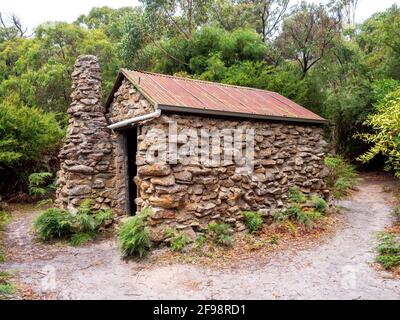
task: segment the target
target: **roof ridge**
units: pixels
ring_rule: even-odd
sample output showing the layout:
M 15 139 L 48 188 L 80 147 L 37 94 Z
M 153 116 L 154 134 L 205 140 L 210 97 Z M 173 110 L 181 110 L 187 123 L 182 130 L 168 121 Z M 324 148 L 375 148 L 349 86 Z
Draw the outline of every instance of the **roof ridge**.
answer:
M 123 69 L 129 72 L 135 72 L 158 76 L 175 79 L 186 81 L 192 81 L 196 82 L 209 84 L 227 87 L 232 87 L 241 89 L 245 89 L 255 91 L 259 91 L 271 93 L 277 93 L 277 92 L 269 90 L 257 88 L 243 86 L 228 84 L 223 83 L 204 80 L 198 79 L 194 79 L 186 77 L 169 75 L 158 73 L 151 72 L 147 71 L 137 70 L 131 70 L 127 69 Z

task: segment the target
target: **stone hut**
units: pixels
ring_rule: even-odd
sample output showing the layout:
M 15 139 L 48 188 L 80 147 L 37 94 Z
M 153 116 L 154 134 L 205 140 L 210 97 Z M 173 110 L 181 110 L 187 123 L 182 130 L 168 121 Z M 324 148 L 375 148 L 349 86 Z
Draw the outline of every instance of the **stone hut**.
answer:
M 74 212 L 84 198 L 93 198 L 96 208 L 111 208 L 120 215 L 134 214 L 146 205 L 153 208 L 154 214 L 148 221 L 155 239 L 162 238 L 163 231 L 167 226 L 192 232 L 205 228 L 212 219 L 228 223 L 236 230 L 243 229 L 241 212 L 245 210 L 258 210 L 268 219 L 276 209 L 286 207 L 288 189 L 292 186 L 297 186 L 305 193 L 325 195 L 323 158 L 327 143 L 323 139 L 323 118 L 277 93 L 268 91 L 137 71 L 121 70 L 106 103 L 102 104 L 100 68 L 96 56 L 80 56 L 76 62 L 73 74 L 72 103 L 68 111 L 70 117 L 66 141 L 60 153 L 61 168 L 58 175 L 57 204 Z

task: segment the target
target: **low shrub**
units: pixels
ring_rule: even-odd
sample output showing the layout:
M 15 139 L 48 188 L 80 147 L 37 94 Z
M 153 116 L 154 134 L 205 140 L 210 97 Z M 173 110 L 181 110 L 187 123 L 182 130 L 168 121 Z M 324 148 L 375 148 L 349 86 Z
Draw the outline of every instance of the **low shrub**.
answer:
M 71 245 L 76 246 L 82 244 L 95 237 L 101 227 L 105 227 L 106 222 L 112 220 L 114 215 L 111 209 L 102 209 L 95 213 L 92 208 L 92 200 L 85 200 L 79 207 L 76 216 L 72 216 L 69 212 L 56 208 L 52 208 L 48 209 L 36 218 L 35 223 L 35 230 L 41 240 L 46 241 L 57 239 L 63 239 L 70 238 Z
M 289 219 L 289 215 L 288 215 L 286 210 L 276 210 L 273 215 L 273 218 L 275 222 L 283 222 Z
M 8 272 L 0 271 L 0 300 L 7 299 L 8 299 L 10 295 L 14 294 L 16 291 L 16 287 L 12 284 L 9 281 L 9 280 L 11 276 Z
M 179 231 L 172 229 L 168 229 L 165 231 L 167 236 L 170 237 L 170 246 L 172 251 L 182 251 L 186 246 L 189 242 L 190 240 L 186 234 L 180 231 Z
M 35 230 L 41 240 L 46 241 L 58 238 L 64 238 L 70 236 L 73 231 L 73 217 L 66 211 L 61 209 L 55 208 L 50 208 L 36 218 L 34 225 Z
M 101 210 L 94 214 L 93 216 L 96 226 L 96 228 L 105 227 L 107 223 L 108 222 L 113 220 L 114 218 L 114 214 L 112 210 L 110 209 L 101 209 Z
M 384 266 L 384 268 L 389 269 L 395 267 L 400 266 L 400 241 L 399 237 L 393 234 L 383 233 L 378 236 L 378 244 L 377 248 L 378 254 L 376 261 Z
M 29 193 L 34 196 L 41 197 L 43 197 L 47 195 L 56 189 L 55 185 L 55 181 L 53 178 L 53 174 L 49 172 L 40 172 L 38 173 L 33 173 L 28 177 L 29 185 Z
M 206 236 L 202 233 L 198 233 L 196 237 L 194 242 L 195 246 L 195 248 L 199 249 L 203 247 L 204 247 L 204 244 L 205 246 L 207 240 Z
M 149 229 L 145 226 L 145 222 L 150 215 L 152 214 L 152 210 L 149 208 L 145 208 L 137 215 L 131 218 L 126 222 L 122 226 L 119 232 L 118 237 L 119 246 L 123 256 L 127 257 L 135 255 L 139 255 L 140 258 L 146 255 L 150 249 L 151 245 L 150 233 Z
M 354 166 L 348 163 L 340 156 L 327 156 L 324 160 L 325 165 L 329 170 L 329 174 L 325 180 L 329 189 L 330 189 L 335 197 L 340 198 L 348 194 L 349 191 L 355 186 L 358 181 L 358 176 L 355 170 Z
M 231 230 L 229 225 L 223 223 L 213 222 L 208 225 L 208 231 L 212 238 L 214 242 L 220 245 L 225 246 L 230 246 L 234 243 L 233 242 L 231 235 Z
M 398 217 L 396 218 L 400 218 L 400 204 L 398 205 L 396 205 L 392 211 L 393 216 Z
M 8 222 L 9 222 L 10 218 L 9 214 L 5 211 L 0 209 L 0 231 L 2 231 Z
M 326 201 L 322 198 L 317 196 L 313 196 L 311 200 L 312 200 L 313 203 L 316 210 L 320 212 L 325 212 L 328 206 Z
M 259 212 L 249 211 L 242 212 L 242 213 L 245 219 L 245 223 L 250 233 L 254 233 L 258 231 L 262 228 L 263 222 L 263 220 L 261 215 Z
M 70 243 L 71 246 L 77 247 L 82 245 L 93 239 L 93 234 L 89 233 L 85 233 L 83 232 L 81 233 L 76 233 L 71 236 Z
M 294 203 L 301 204 L 306 202 L 307 200 L 307 198 L 305 194 L 301 192 L 299 188 L 297 187 L 290 187 L 289 190 L 288 195 L 288 199 L 290 203 Z

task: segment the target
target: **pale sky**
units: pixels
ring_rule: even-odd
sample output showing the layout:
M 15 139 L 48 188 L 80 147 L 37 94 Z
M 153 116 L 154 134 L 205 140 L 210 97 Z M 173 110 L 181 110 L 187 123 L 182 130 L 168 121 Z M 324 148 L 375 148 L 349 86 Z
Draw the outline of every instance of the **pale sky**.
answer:
M 4 12 L 8 13 L 12 12 L 21 18 L 23 25 L 32 29 L 40 23 L 48 21 L 61 21 L 72 22 L 81 14 L 88 13 L 92 7 L 108 6 L 113 8 L 117 8 L 125 6 L 134 6 L 138 4 L 139 0 L 65 0 L 61 1 L 53 0 L 0 0 L 0 12 Z M 360 0 L 360 4 L 356 16 L 358 22 L 363 21 L 375 12 L 382 11 L 389 7 L 395 3 L 400 5 L 400 0 Z M 309 2 L 326 2 L 329 0 L 306 0 Z M 294 3 L 298 0 L 292 0 Z

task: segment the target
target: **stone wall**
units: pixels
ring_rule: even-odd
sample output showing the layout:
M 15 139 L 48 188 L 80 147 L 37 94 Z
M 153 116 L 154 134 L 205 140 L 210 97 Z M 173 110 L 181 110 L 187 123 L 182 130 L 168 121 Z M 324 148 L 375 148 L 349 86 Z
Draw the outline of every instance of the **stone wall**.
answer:
M 217 220 L 231 224 L 237 231 L 244 228 L 241 212 L 245 210 L 260 210 L 266 219 L 270 219 L 275 210 L 287 206 L 287 193 L 290 186 L 298 186 L 303 192 L 321 194 L 325 193 L 323 158 L 326 145 L 322 138 L 323 130 L 321 126 L 279 122 L 257 121 L 237 121 L 178 115 L 162 115 L 161 117 L 141 123 L 139 127 L 137 159 L 138 173 L 136 180 L 139 196 L 136 200 L 138 207 L 151 206 L 155 211 L 155 215 L 149 220 L 154 240 L 163 240 L 165 228 L 171 227 L 183 230 L 189 234 L 206 227 L 210 221 Z M 148 150 L 158 144 L 157 138 L 149 138 L 148 131 L 161 128 L 168 137 L 168 126 L 169 122 L 176 122 L 178 134 L 184 129 L 194 128 L 201 129 L 242 129 L 253 128 L 255 132 L 255 157 L 254 176 L 236 174 L 236 164 L 217 166 L 212 164 L 206 165 L 198 163 L 182 164 L 149 163 L 145 156 Z M 129 118 L 128 113 L 135 116 L 155 111 L 143 102 L 144 99 L 129 82 L 125 81 L 116 94 L 108 116 L 111 122 L 119 121 Z M 115 166 L 119 168 L 116 178 L 119 183 L 120 204 L 127 199 L 126 161 L 123 157 L 124 149 L 115 142 L 112 153 L 121 155 Z M 117 131 L 112 134 L 116 142 L 123 134 Z M 223 146 L 216 150 L 223 153 Z
M 289 187 L 296 185 L 305 193 L 325 194 L 323 158 L 326 144 L 323 140 L 321 126 L 308 124 L 262 121 L 245 121 L 167 114 L 161 117 L 141 122 L 138 126 L 138 151 L 136 156 L 137 174 L 134 180 L 138 187 L 138 197 L 136 201 L 138 207 L 152 206 L 156 213 L 149 220 L 154 240 L 163 240 L 165 228 L 171 227 L 183 230 L 189 234 L 206 227 L 210 221 L 216 220 L 231 224 L 237 230 L 244 229 L 241 212 L 245 210 L 259 210 L 266 219 L 270 219 L 275 210 L 286 206 Z M 100 69 L 96 58 L 92 56 L 80 56 L 76 63 L 73 78 L 72 103 L 68 111 L 70 117 L 66 141 L 60 153 L 61 168 L 58 175 L 57 204 L 74 212 L 83 199 L 92 198 L 95 202 L 95 208 L 108 207 L 121 214 L 128 211 L 129 199 L 126 140 L 123 131 L 110 131 L 106 125 L 133 117 L 153 112 L 155 107 L 128 81 L 123 80 L 107 112 L 101 103 L 101 86 Z M 237 163 L 221 164 L 192 162 L 175 164 L 161 163 L 150 163 L 145 154 L 158 143 L 157 136 L 149 137 L 149 130 L 160 129 L 168 136 L 170 122 L 177 124 L 177 135 L 185 129 L 254 129 L 254 171 L 252 175 L 237 173 Z M 224 147 L 214 145 L 210 153 L 224 153 Z M 177 141 L 181 146 L 185 141 Z
M 239 121 L 232 121 L 180 115 L 164 115 L 148 123 L 144 124 L 140 127 L 139 144 L 137 158 L 138 176 L 134 179 L 139 188 L 138 204 L 142 206 L 151 206 L 156 212 L 149 222 L 155 238 L 161 240 L 164 235 L 163 230 L 168 226 L 186 230 L 190 235 L 194 230 L 206 228 L 210 221 L 217 220 L 230 224 L 237 230 L 241 230 L 245 227 L 242 222 L 242 210 L 260 210 L 265 219 L 272 219 L 272 215 L 277 209 L 285 207 L 287 203 L 287 194 L 290 186 L 297 186 L 306 194 L 322 194 L 326 192 L 323 180 L 325 173 L 323 162 L 324 150 L 326 146 L 322 136 L 324 130 L 319 126 L 282 123 Z M 145 155 L 148 149 L 157 144 L 157 140 L 146 139 L 147 131 L 157 128 L 164 130 L 168 136 L 168 124 L 176 120 L 178 133 L 187 128 L 208 129 L 244 129 L 251 128 L 255 129 L 254 164 L 254 175 L 237 174 L 237 164 L 205 164 L 201 163 L 183 164 L 147 164 Z M 213 146 L 210 152 L 223 152 L 222 139 L 220 148 Z
M 95 203 L 93 208 L 97 209 L 111 207 L 113 199 L 111 183 L 114 177 L 114 170 L 112 162 L 112 147 L 108 125 L 105 115 L 105 109 L 102 103 L 102 85 L 98 61 L 96 56 L 79 56 L 75 64 L 75 69 L 72 75 L 72 103 L 68 110 L 69 122 L 66 139 L 59 155 L 60 163 L 60 169 L 57 182 L 57 204 L 61 207 L 65 208 L 74 213 L 83 199 L 92 198 Z
M 129 190 L 127 170 L 128 160 L 126 142 L 124 134 L 120 131 L 112 131 L 111 135 L 113 159 L 114 177 L 111 183 L 112 188 L 110 190 L 113 194 L 112 208 L 119 214 L 126 214 L 129 210 Z M 115 92 L 113 100 L 106 115 L 109 123 L 114 123 L 134 117 L 154 112 L 154 106 L 150 104 L 138 90 L 128 81 L 124 79 L 119 89 Z

